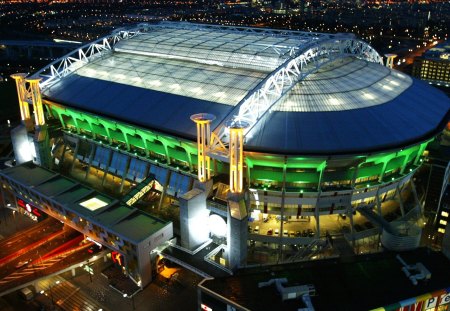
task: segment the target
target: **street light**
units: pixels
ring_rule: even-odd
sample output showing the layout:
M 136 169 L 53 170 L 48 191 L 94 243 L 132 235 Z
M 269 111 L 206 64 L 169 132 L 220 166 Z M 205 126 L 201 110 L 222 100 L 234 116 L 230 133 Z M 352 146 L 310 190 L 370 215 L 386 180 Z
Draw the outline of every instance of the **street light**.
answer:
M 132 307 L 134 311 L 135 309 L 134 295 L 128 296 L 125 292 L 123 295 L 124 298 L 131 298 L 132 303 Z

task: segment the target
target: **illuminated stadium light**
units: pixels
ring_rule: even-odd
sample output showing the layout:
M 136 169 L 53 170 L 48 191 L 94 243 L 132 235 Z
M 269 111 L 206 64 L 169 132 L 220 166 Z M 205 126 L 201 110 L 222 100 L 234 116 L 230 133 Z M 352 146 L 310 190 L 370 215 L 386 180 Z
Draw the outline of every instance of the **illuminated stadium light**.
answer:
M 227 232 L 227 225 L 224 219 L 220 216 L 216 214 L 213 214 L 209 216 L 209 224 L 210 232 L 218 237 L 222 237 L 226 236 Z
M 332 105 L 340 105 L 341 103 L 341 101 L 339 99 L 332 97 L 328 99 L 328 102 Z
M 383 85 L 383 88 L 387 90 L 393 90 L 393 88 L 387 85 Z
M 363 93 L 363 95 L 366 99 L 371 100 L 375 99 L 375 96 L 373 94 L 369 93 Z

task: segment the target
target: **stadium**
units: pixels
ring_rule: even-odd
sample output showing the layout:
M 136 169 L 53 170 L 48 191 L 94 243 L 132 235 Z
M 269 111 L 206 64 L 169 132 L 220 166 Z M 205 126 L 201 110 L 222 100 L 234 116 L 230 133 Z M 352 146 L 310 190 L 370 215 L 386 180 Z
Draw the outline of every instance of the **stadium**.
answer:
M 422 212 L 412 177 L 421 164 L 427 145 L 448 124 L 450 103 L 448 97 L 439 91 L 390 67 L 370 45 L 350 34 L 329 34 L 257 28 L 219 26 L 169 22 L 142 24 L 132 29 L 120 29 L 59 59 L 31 76 L 15 74 L 23 123 L 12 135 L 18 166 L 1 174 L 2 182 L 19 198 L 30 201 L 100 243 L 123 255 L 130 274 L 140 284 L 147 284 L 155 267 L 155 256 L 164 256 L 164 245 L 184 250 L 191 254 L 212 243 L 214 249 L 205 260 L 229 270 L 247 264 L 302 260 L 316 257 L 336 236 L 354 250 L 361 241 L 380 236 L 384 248 L 409 249 L 419 246 L 420 230 L 415 224 Z M 100 184 L 115 184 L 115 201 L 104 194 L 88 192 L 79 197 L 87 200 L 77 205 L 61 194 L 82 186 L 69 184 L 57 194 L 46 193 L 44 187 L 31 187 L 19 173 L 29 175 L 38 169 L 63 174 L 67 184 L 80 170 L 86 183 L 92 175 L 99 176 Z M 127 229 L 137 231 L 140 225 L 152 239 L 151 248 L 142 249 L 143 233 L 128 237 Z M 105 215 L 123 210 L 114 225 Z M 162 220 L 164 212 L 173 209 L 176 218 Z M 159 225 L 150 230 L 146 221 L 131 223 L 134 217 Z M 125 218 L 130 224 L 114 229 Z M 78 206 L 89 206 L 89 214 Z M 78 216 L 90 221 L 77 221 Z

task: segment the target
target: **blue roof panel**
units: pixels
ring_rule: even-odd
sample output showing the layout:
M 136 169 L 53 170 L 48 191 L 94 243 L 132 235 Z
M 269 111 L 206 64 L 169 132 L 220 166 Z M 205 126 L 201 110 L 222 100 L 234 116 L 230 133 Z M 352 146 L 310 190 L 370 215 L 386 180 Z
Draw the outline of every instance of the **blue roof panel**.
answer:
M 59 81 L 45 92 L 48 98 L 69 106 L 97 114 L 124 121 L 133 124 L 156 130 L 177 135 L 191 139 L 196 139 L 196 130 L 195 123 L 190 120 L 191 115 L 197 113 L 213 113 L 218 118 L 213 122 L 212 127 L 217 126 L 218 122 L 229 112 L 232 106 L 152 90 L 72 74 Z
M 393 100 L 386 103 L 358 109 L 338 111 L 300 112 L 275 111 L 267 114 L 249 133 L 246 140 L 246 150 L 262 151 L 272 153 L 301 154 L 349 154 L 380 150 L 398 147 L 419 142 L 429 138 L 437 132 L 448 120 L 450 101 L 446 95 L 422 82 L 413 79 L 412 85 Z M 144 127 L 194 140 L 196 133 L 195 124 L 189 119 L 192 114 L 203 112 L 213 114 L 217 117 L 212 125 L 213 129 L 228 115 L 232 106 L 107 81 L 72 74 L 62 79 L 45 92 L 49 98 L 72 107 Z
M 246 144 L 246 150 L 262 150 L 275 153 L 310 154 L 341 154 L 365 152 L 398 147 L 418 142 L 430 138 L 449 120 L 450 100 L 444 93 L 417 80 L 413 80 L 413 84 L 396 98 L 386 103 L 365 108 L 339 111 L 305 112 L 295 112 L 275 111 L 268 114 L 248 133 Z

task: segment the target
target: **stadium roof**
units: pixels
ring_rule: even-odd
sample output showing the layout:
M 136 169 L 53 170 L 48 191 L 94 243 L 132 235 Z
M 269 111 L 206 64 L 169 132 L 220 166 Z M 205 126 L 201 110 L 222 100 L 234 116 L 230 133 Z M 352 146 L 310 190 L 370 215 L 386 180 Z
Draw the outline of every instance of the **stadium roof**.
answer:
M 37 74 L 44 77 L 43 94 L 49 99 L 63 104 L 144 127 L 190 139 L 195 139 L 195 124 L 188 119 L 194 113 L 211 113 L 217 117 L 212 126 L 216 131 L 252 98 L 259 94 L 258 100 L 271 97 L 270 103 L 263 108 L 246 134 L 246 149 L 276 153 L 303 154 L 335 154 L 358 153 L 399 147 L 425 140 L 435 135 L 447 120 L 450 104 L 448 97 L 431 87 L 377 63 L 381 57 L 367 45 L 358 53 L 350 53 L 359 41 L 350 35 L 334 35 L 252 28 L 238 28 L 180 23 L 159 23 L 133 33 L 111 43 L 112 47 L 73 63 L 56 75 L 45 76 L 42 72 L 60 70 L 53 63 Z M 296 79 L 289 86 L 283 85 L 277 97 L 266 86 L 278 78 L 277 74 L 293 60 L 303 65 L 301 74 L 293 75 L 289 68 L 284 71 Z M 339 45 L 338 39 L 346 38 L 345 46 Z

